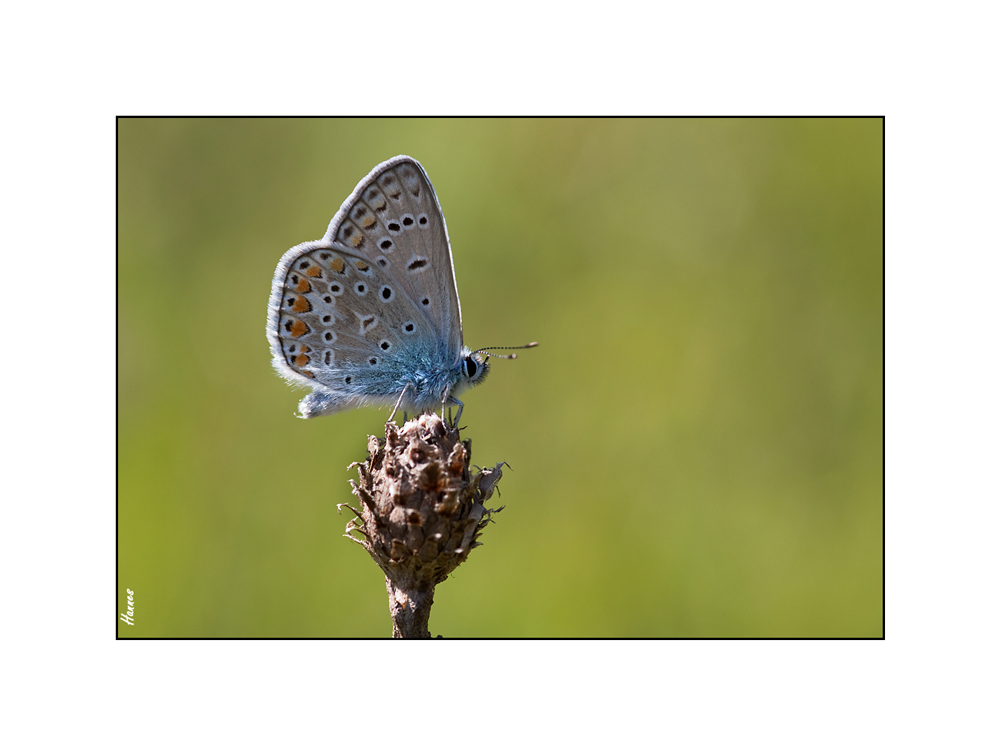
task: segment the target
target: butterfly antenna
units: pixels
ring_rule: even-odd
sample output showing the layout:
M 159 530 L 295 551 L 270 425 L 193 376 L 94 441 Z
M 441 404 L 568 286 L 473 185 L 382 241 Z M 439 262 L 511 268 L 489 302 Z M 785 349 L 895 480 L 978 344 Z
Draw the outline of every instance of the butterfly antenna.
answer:
M 515 350 L 531 348 L 539 345 L 538 342 L 530 342 L 532 343 L 517 347 L 503 347 L 499 346 L 495 347 L 486 347 L 478 349 L 471 353 L 484 353 L 488 356 L 492 356 L 497 358 L 510 359 L 517 359 L 517 353 L 506 355 L 499 355 L 490 353 L 491 350 Z

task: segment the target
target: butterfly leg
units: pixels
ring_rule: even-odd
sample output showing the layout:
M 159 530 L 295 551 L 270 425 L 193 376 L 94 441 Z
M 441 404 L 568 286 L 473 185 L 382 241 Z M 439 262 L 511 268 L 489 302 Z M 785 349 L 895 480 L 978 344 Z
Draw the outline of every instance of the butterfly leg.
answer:
M 464 409 L 464 405 L 461 401 L 454 397 L 450 397 L 450 403 L 458 405 L 458 410 L 452 422 L 453 427 L 457 427 Z M 449 414 L 451 408 L 449 405 Z
M 400 395 L 400 396 L 395 405 L 390 416 L 387 421 L 390 422 L 392 421 L 395 414 L 403 400 L 406 394 L 406 392 L 412 388 L 412 383 L 407 383 Z M 404 424 L 405 422 L 405 413 L 404 411 Z

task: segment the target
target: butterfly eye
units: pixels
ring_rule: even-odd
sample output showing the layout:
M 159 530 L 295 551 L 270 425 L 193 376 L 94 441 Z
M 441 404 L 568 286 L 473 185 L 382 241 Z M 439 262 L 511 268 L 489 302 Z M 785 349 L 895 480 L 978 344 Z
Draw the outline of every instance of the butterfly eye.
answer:
M 472 356 L 465 357 L 465 372 L 467 377 L 471 379 L 475 377 L 479 369 L 479 365 Z

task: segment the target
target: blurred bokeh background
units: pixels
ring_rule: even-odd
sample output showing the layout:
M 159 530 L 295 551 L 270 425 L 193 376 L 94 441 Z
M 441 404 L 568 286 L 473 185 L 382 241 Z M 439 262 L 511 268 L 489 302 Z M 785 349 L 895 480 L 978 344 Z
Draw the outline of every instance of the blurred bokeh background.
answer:
M 364 551 L 341 536 L 349 518 L 335 504 L 352 502 L 347 464 L 365 458 L 367 434 L 381 434 L 387 411 L 372 408 L 305 422 L 293 416 L 302 394 L 273 373 L 264 331 L 273 268 L 288 247 L 321 237 L 341 202 L 377 163 L 403 152 L 423 162 L 448 220 L 468 346 L 541 342 L 514 362 L 495 362 L 488 381 L 462 396 L 476 464 L 510 463 L 493 505 L 506 504 L 467 563 L 438 588 L 429 629 L 447 637 L 879 637 L 883 630 L 883 134 L 879 119 L 564 120 L 420 119 L 127 119 L 118 121 L 118 603 L 123 610 L 125 587 L 135 590 L 138 622 L 120 637 L 388 637 L 392 631 L 382 573 Z

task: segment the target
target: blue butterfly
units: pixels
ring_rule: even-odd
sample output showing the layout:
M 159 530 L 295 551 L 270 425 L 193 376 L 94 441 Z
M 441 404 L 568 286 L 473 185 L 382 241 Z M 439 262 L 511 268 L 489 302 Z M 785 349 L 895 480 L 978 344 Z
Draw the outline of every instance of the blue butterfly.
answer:
M 377 166 L 361 181 L 333 218 L 323 239 L 297 245 L 283 255 L 275 271 L 268 309 L 267 333 L 275 369 L 290 382 L 313 389 L 299 404 L 299 412 L 303 419 L 326 415 L 363 405 L 390 405 L 417 413 L 457 404 L 459 419 L 463 405 L 455 395 L 484 381 L 490 369 L 488 349 L 470 350 L 463 345 L 461 313 L 446 223 L 431 182 L 421 165 L 411 157 L 399 155 Z

